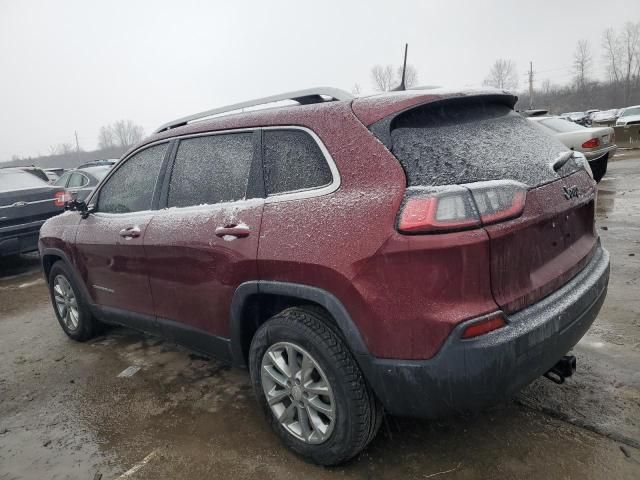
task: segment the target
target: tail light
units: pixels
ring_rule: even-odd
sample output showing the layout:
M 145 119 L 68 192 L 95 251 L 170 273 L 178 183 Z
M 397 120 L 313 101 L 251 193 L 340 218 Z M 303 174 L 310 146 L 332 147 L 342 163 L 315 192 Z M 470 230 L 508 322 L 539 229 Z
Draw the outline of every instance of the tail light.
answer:
M 600 144 L 600 142 L 598 138 L 593 138 L 587 141 L 582 144 L 582 148 L 595 148 L 599 146 Z
M 67 201 L 71 199 L 69 194 L 65 191 L 60 191 L 55 193 L 54 204 L 59 207 L 64 207 Z
M 479 336 L 501 328 L 507 324 L 501 312 L 497 312 L 485 318 L 466 327 L 462 334 L 462 338 L 467 339 Z
M 526 186 L 518 182 L 506 181 L 492 181 L 432 188 L 412 187 L 408 189 L 403 206 L 398 217 L 398 231 L 405 233 L 424 233 L 465 230 L 502 221 L 519 216 L 523 212 L 526 196 Z

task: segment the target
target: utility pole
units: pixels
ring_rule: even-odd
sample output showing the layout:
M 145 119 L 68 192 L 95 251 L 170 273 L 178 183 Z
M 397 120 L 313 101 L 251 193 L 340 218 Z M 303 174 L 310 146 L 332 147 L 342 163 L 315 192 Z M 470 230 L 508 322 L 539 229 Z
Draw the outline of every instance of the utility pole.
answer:
M 533 69 L 532 62 L 530 62 L 530 69 L 528 73 L 529 75 L 529 110 L 533 109 Z
M 78 161 L 80 161 L 80 150 L 78 136 L 77 131 L 74 131 L 75 138 L 76 144 L 76 152 Z

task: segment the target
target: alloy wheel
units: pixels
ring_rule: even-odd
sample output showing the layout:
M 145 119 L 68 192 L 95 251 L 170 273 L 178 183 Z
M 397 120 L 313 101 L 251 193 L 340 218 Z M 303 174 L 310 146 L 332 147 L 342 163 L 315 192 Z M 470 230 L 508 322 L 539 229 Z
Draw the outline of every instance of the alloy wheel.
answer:
M 261 382 L 267 402 L 273 414 L 282 427 L 296 438 L 308 444 L 319 444 L 325 442 L 330 436 L 334 428 L 336 413 L 334 394 L 325 374 L 315 359 L 305 350 L 291 342 L 280 342 L 271 346 L 264 354 L 261 366 Z

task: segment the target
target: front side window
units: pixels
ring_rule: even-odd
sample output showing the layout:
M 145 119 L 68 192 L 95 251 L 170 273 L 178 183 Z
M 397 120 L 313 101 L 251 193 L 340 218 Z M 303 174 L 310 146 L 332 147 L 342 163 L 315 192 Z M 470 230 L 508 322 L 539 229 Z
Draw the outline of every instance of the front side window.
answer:
M 182 207 L 205 204 L 212 204 L 242 200 L 246 195 L 253 156 L 253 134 L 249 132 L 212 135 L 185 139 L 180 142 L 172 171 L 169 187 L 167 207 Z
M 107 213 L 126 213 L 147 210 L 151 209 L 154 190 L 167 147 L 166 143 L 148 148 L 131 157 L 111 176 L 100 190 L 97 211 Z
M 323 154 L 315 140 L 307 132 L 300 130 L 284 130 L 265 130 L 263 136 L 263 159 L 265 188 L 268 195 L 290 192 L 326 186 L 332 182 L 332 173 Z

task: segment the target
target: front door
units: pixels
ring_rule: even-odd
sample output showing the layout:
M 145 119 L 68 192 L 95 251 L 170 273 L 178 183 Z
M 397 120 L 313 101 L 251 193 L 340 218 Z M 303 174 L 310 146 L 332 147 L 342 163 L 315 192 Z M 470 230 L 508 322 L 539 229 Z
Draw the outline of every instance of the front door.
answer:
M 77 232 L 76 245 L 79 268 L 95 304 L 115 309 L 123 314 L 132 313 L 153 317 L 154 311 L 149 284 L 147 261 L 143 245 L 145 234 L 154 214 L 153 205 L 154 193 L 167 147 L 166 143 L 147 148 L 124 160 L 110 176 L 90 202 L 94 205 L 94 212 L 80 222 Z
M 150 284 L 158 320 L 166 335 L 197 349 L 215 352 L 216 337 L 229 338 L 229 310 L 235 289 L 243 282 L 257 279 L 257 251 L 263 205 L 262 198 L 246 199 L 252 196 L 252 172 L 256 167 L 254 151 L 258 142 L 254 132 L 220 134 L 182 139 L 178 145 L 171 175 L 168 179 L 163 198 L 168 208 L 157 211 L 147 230 L 144 243 L 149 263 Z

